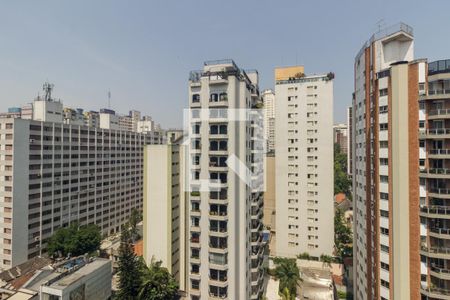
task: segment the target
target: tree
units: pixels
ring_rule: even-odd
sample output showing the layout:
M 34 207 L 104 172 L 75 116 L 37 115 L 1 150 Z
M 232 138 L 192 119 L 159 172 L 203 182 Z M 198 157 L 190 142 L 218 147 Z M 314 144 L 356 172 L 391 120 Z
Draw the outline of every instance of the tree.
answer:
M 100 248 L 101 240 L 101 233 L 99 227 L 93 224 L 91 224 L 79 227 L 78 224 L 72 224 L 68 227 L 58 229 L 53 236 L 49 239 L 47 249 L 49 255 L 54 257 L 69 256 L 67 255 L 76 256 L 91 253 L 98 250 Z
M 133 245 L 131 239 L 130 233 L 128 228 L 124 227 L 121 234 L 121 243 L 119 249 L 118 266 L 119 286 L 118 299 L 125 300 L 129 300 L 136 299 L 138 296 L 141 284 L 142 264 L 141 260 L 138 258 L 134 252 Z
M 335 246 L 336 254 L 342 261 L 344 257 L 351 257 L 353 252 L 352 245 L 353 242 L 351 229 L 347 225 L 344 219 L 343 211 L 337 209 L 335 212 L 334 224 L 335 232 Z
M 134 242 L 140 238 L 138 232 L 137 228 L 137 224 L 142 220 L 142 216 L 140 212 L 136 209 L 134 207 L 131 211 L 129 222 L 130 233 L 132 241 Z
M 334 147 L 334 194 L 343 193 L 351 200 L 351 182 L 346 173 L 347 167 L 347 158 L 346 154 L 342 153 L 339 144 L 335 144 Z
M 283 300 L 295 300 L 295 295 L 292 295 L 289 289 L 287 288 L 286 288 L 280 293 L 279 293 L 282 299 Z
M 149 267 L 144 266 L 142 277 L 142 282 L 139 293 L 138 299 L 143 300 L 172 300 L 179 299 L 178 291 L 179 287 L 177 282 L 173 276 L 169 273 L 167 269 L 161 266 L 162 262 L 160 261 L 156 261 L 152 260 Z
M 299 281 L 301 281 L 300 274 L 299 270 L 296 263 L 296 259 L 285 258 L 276 257 L 274 260 L 275 268 L 273 273 L 275 278 L 280 281 L 279 288 L 279 292 L 282 293 L 287 288 L 289 292 L 295 299 L 297 286 Z
M 326 265 L 327 266 L 331 268 L 331 264 L 333 261 L 333 257 L 329 255 L 322 254 L 320 257 L 320 261 L 322 261 L 324 266 Z
M 297 255 L 297 258 L 303 260 L 309 260 L 307 261 L 311 260 L 311 257 L 309 253 L 305 252 L 303 253 L 301 253 Z

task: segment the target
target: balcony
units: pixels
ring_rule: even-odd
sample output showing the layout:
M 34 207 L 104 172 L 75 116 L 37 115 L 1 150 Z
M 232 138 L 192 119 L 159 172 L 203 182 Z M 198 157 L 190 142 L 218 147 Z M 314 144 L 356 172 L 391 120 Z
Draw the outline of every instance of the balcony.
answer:
M 420 216 L 431 218 L 435 218 L 450 219 L 450 206 L 421 206 L 420 209 Z
M 440 259 L 450 259 L 450 248 L 444 247 L 428 247 L 424 245 L 422 245 L 420 250 L 421 254 L 426 256 Z
M 433 287 L 429 287 L 427 288 L 421 287 L 421 293 L 426 296 L 433 299 L 443 299 L 450 300 L 450 290 L 446 289 L 439 288 Z
M 228 249 L 228 245 L 227 240 L 226 238 L 214 237 L 210 237 L 209 247 L 211 252 L 222 253 L 222 254 L 226 253 Z
M 442 228 L 432 227 L 430 228 L 429 229 L 429 235 L 436 238 L 445 239 L 450 239 L 450 229 L 448 228 Z
M 450 99 L 450 89 L 435 89 L 433 90 L 429 90 L 427 95 L 420 96 L 420 100 L 431 100 L 446 99 Z
M 446 159 L 446 158 L 450 159 L 450 150 L 448 149 L 431 149 L 433 150 L 429 150 L 428 155 L 429 158 L 434 159 Z
M 431 275 L 437 278 L 446 280 L 450 280 L 450 271 L 449 269 L 441 268 L 437 266 L 431 266 L 430 269 L 430 275 Z
M 450 179 L 450 169 L 444 168 L 431 168 L 427 169 L 421 169 L 419 170 L 420 174 L 420 177 L 425 178 L 433 178 Z
M 428 119 L 430 120 L 435 119 L 439 119 L 450 118 L 450 109 L 435 109 L 437 110 L 432 110 L 428 111 Z M 449 92 L 449 98 L 450 96 L 450 90 L 448 90 Z
M 440 129 L 435 129 L 419 130 L 419 138 L 423 139 L 427 138 L 428 139 L 437 139 L 450 138 L 450 129 L 444 128 L 438 128 Z

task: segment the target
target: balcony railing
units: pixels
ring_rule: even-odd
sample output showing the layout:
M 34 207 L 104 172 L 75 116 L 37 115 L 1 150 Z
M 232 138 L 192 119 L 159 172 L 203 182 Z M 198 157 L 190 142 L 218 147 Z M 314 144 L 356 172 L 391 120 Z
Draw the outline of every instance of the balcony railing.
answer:
M 423 130 L 419 130 L 419 133 L 422 135 L 443 135 L 450 134 L 450 129 L 444 128 L 440 128 L 436 129 L 431 129 Z
M 227 244 L 228 243 L 221 243 L 223 244 L 215 243 L 211 243 L 208 245 L 212 248 L 221 249 L 226 249 L 228 247 Z
M 429 154 L 432 155 L 449 155 L 450 153 L 450 149 L 433 149 L 429 151 Z
M 445 195 L 450 195 L 450 189 L 444 188 L 430 188 L 429 191 L 431 193 Z
M 211 226 L 210 229 L 210 231 L 215 232 L 225 233 L 227 232 L 227 228 L 221 227 L 215 227 Z
M 420 211 L 425 213 L 432 214 L 446 215 L 450 215 L 450 207 L 448 206 L 422 206 L 421 208 L 420 206 Z
M 448 269 L 438 267 L 434 266 L 431 266 L 430 268 L 433 272 L 445 275 L 450 276 L 450 270 Z
M 430 232 L 437 233 L 437 234 L 441 234 L 450 235 L 450 229 L 446 228 L 439 228 L 431 227 L 430 230 Z
M 429 253 L 440 254 L 450 254 L 450 248 L 444 247 L 429 247 L 422 245 L 421 248 L 424 251 Z
M 450 296 L 450 290 L 436 287 L 430 287 L 426 288 L 423 288 L 421 289 L 431 294 L 438 294 L 443 295 Z
M 430 90 L 428 91 L 428 95 L 437 95 L 450 94 L 450 89 L 437 89 L 435 90 Z
M 420 169 L 420 172 L 423 173 L 433 174 L 440 175 L 450 175 L 450 169 L 446 168 L 430 168 L 428 169 Z
M 438 109 L 436 110 L 430 110 L 428 113 L 429 116 L 434 116 L 445 115 L 449 115 L 450 113 L 450 109 Z M 450 90 L 448 90 L 449 92 L 450 94 Z

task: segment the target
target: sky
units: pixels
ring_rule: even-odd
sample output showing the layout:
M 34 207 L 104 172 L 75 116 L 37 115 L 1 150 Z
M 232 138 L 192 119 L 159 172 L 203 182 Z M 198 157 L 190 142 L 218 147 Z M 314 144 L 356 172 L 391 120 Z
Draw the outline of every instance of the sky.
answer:
M 416 58 L 427 58 L 431 61 L 450 57 L 450 0 L 417 1 L 413 0 L 317 0 L 313 1 L 299 0 L 166 0 L 154 1 L 76 0 L 42 0 L 38 1 L 1 1 L 0 6 L 0 111 L 32 101 L 42 90 L 42 84 L 47 80 L 55 85 L 53 96 L 63 101 L 65 106 L 95 110 L 108 106 L 108 91 L 111 91 L 111 108 L 120 113 L 126 113 L 133 108 L 151 116 L 165 128 L 182 126 L 182 111 L 188 104 L 188 75 L 190 70 L 201 69 L 204 61 L 231 57 L 243 69 L 258 69 L 260 76 L 260 89 L 274 88 L 273 69 L 277 66 L 304 65 L 307 75 L 332 71 L 337 75 L 334 84 L 334 123 L 346 121 L 346 108 L 350 105 L 353 88 L 353 65 L 355 56 L 365 41 L 380 28 L 403 22 L 414 28 Z

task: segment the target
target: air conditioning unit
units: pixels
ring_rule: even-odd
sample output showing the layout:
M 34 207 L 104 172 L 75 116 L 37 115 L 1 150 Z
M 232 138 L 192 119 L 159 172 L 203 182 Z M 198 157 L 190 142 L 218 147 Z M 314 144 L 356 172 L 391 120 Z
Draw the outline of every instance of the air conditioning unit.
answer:
M 35 140 L 33 139 L 31 139 L 29 140 L 30 144 L 33 144 Z
M 39 241 L 40 239 L 39 235 L 38 237 L 37 235 L 34 239 L 35 241 Z

